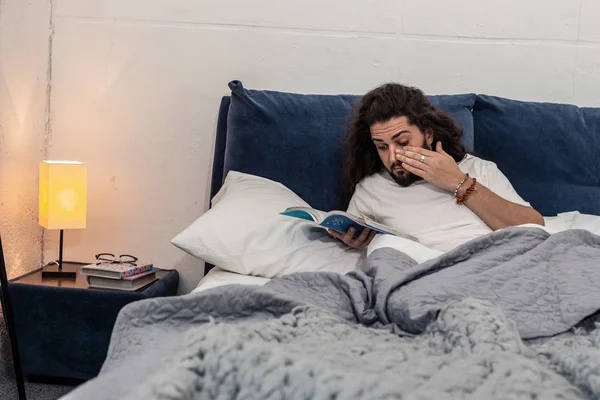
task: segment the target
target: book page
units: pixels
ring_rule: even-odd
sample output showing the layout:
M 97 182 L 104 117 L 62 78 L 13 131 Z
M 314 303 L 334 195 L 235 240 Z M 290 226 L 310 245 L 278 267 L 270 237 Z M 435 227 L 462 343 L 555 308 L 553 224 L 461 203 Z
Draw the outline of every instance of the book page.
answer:
M 374 228 L 378 230 L 386 232 L 395 236 L 396 236 L 412 240 L 418 242 L 418 239 L 414 236 L 402 233 L 390 227 L 367 218 L 365 218 L 365 224 L 370 228 Z
M 388 232 L 397 236 L 398 236 L 399 232 L 396 231 L 390 227 L 372 220 L 373 219 L 365 219 L 365 223 L 370 226 L 374 228 Z
M 328 213 L 318 210 L 314 209 L 310 209 L 310 213 L 314 216 L 315 221 L 318 223 L 320 223 L 326 218 L 327 214 Z
M 319 225 L 326 216 L 326 213 L 322 211 L 307 207 L 289 207 L 283 212 L 279 214 L 283 215 L 298 218 L 315 222 Z

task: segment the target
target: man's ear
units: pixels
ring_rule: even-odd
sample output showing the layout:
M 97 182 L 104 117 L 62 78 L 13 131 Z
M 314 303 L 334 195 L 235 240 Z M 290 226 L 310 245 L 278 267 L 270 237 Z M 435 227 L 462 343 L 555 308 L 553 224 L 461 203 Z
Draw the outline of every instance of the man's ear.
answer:
M 425 131 L 425 141 L 427 144 L 430 149 L 434 140 L 434 134 L 432 129 L 431 128 L 427 128 Z M 436 150 L 434 149 L 433 149 L 434 151 Z

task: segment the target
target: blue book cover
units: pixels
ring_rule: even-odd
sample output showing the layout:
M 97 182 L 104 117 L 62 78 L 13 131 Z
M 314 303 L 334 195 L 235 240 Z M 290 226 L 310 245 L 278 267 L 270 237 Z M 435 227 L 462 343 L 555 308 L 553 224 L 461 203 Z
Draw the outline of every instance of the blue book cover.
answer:
M 281 215 L 297 218 L 313 222 L 320 227 L 333 230 L 342 233 L 346 233 L 350 227 L 354 227 L 356 231 L 354 237 L 358 236 L 364 228 L 368 228 L 382 234 L 387 234 L 407 238 L 411 240 L 418 241 L 415 237 L 398 232 L 391 228 L 381 224 L 355 216 L 346 212 L 337 210 L 328 212 L 324 212 L 307 207 L 291 207 L 282 212 Z

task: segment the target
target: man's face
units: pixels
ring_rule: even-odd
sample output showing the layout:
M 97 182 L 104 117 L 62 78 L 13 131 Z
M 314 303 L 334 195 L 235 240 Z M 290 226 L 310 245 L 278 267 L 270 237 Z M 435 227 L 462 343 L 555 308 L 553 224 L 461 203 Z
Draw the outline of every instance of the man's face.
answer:
M 401 149 L 407 146 L 422 147 L 426 149 L 431 149 L 431 144 L 433 139 L 433 135 L 429 133 L 425 134 L 415 125 L 409 124 L 406 116 L 396 117 L 382 123 L 375 123 L 370 127 L 371 137 L 380 157 L 381 161 L 392 177 L 400 186 L 406 187 L 422 178 L 406 170 L 401 166 L 401 162 L 396 160 L 396 150 Z

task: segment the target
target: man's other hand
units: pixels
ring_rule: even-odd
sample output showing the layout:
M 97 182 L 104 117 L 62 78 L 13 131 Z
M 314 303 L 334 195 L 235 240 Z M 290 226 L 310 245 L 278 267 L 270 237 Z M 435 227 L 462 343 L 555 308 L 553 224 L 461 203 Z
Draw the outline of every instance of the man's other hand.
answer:
M 367 247 L 375 236 L 376 232 L 372 230 L 364 227 L 360 234 L 354 239 L 354 235 L 356 231 L 354 227 L 350 227 L 348 231 L 344 234 L 329 229 L 327 230 L 330 235 L 331 236 L 343 242 L 347 245 L 352 248 L 358 249 Z
M 408 146 L 401 150 L 396 150 L 396 158 L 400 161 L 405 169 L 442 189 L 452 192 L 465 175 L 459 168 L 454 159 L 443 150 L 441 142 L 438 142 L 435 151 L 431 151 L 426 149 Z

